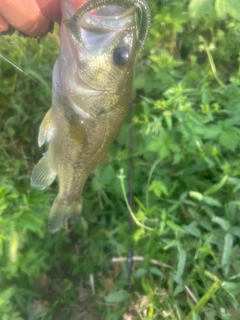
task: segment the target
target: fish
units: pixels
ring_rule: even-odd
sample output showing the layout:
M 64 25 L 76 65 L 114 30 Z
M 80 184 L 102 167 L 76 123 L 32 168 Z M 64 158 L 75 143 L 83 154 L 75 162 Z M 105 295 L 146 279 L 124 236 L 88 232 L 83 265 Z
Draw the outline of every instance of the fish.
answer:
M 54 65 L 52 79 L 52 103 L 39 128 L 38 143 L 39 147 L 48 142 L 48 150 L 33 169 L 31 177 L 31 187 L 42 190 L 50 185 L 58 175 L 59 187 L 59 192 L 52 205 L 49 216 L 48 225 L 49 232 L 53 233 L 59 230 L 68 219 L 78 217 L 82 210 L 82 194 L 86 180 L 97 166 L 106 162 L 108 157 L 108 149 L 110 145 L 119 135 L 127 113 L 132 93 L 134 68 L 137 55 L 142 50 L 148 35 L 150 24 L 150 10 L 145 0 L 90 0 L 76 9 L 69 0 L 61 0 L 62 22 L 60 26 L 60 53 Z

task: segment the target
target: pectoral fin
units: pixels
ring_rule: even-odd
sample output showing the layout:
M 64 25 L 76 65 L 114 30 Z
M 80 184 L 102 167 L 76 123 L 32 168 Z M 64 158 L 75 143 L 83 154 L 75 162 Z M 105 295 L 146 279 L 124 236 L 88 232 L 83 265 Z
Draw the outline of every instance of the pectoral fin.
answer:
M 51 137 L 52 138 L 54 131 L 53 118 L 53 114 L 52 107 L 47 113 L 44 118 L 40 126 L 40 128 L 38 138 L 38 144 L 40 147 L 46 142 L 50 141 Z
M 49 160 L 47 156 L 47 154 L 45 154 L 40 160 L 34 168 L 32 173 L 31 180 L 31 185 L 33 188 L 42 190 L 43 189 L 50 185 L 54 180 L 56 176 L 56 174 L 52 168 Z

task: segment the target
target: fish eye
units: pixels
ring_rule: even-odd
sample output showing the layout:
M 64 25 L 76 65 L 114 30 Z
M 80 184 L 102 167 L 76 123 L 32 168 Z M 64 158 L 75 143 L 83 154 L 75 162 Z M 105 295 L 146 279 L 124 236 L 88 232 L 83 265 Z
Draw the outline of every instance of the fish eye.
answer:
M 130 54 L 129 50 L 126 46 L 122 46 L 114 49 L 113 54 L 113 62 L 118 66 L 122 66 L 126 64 L 130 59 Z

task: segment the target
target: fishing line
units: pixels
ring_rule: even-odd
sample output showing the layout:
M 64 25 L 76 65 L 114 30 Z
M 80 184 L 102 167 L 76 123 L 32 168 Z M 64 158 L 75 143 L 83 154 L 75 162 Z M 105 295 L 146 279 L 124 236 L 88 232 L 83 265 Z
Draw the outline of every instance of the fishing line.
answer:
M 25 72 L 20 68 L 13 63 L 2 55 L 1 53 L 0 56 L 0 57 L 14 67 L 19 71 L 21 72 L 28 77 L 40 85 L 44 86 L 43 85 L 43 84 L 39 82 L 34 78 Z
M 129 205 L 132 211 L 133 207 L 133 161 L 134 145 L 133 136 L 134 132 L 133 128 L 133 124 L 134 106 L 133 101 L 131 101 L 130 106 L 130 120 L 129 141 L 129 191 Z M 133 245 L 131 240 L 131 243 L 128 254 L 128 290 L 130 294 L 132 290 L 132 281 L 131 277 L 132 275 L 133 255 Z M 131 237 L 133 230 L 133 220 L 130 214 L 129 216 L 129 233 Z

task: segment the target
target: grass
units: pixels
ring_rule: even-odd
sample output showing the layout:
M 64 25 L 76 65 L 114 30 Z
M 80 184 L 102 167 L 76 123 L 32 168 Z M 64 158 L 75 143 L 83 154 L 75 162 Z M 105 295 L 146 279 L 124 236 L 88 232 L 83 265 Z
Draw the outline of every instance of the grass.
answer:
M 38 46 L 36 39 L 26 39 L 15 36 L 0 38 L 0 72 L 1 76 L 0 99 L 1 128 L 0 137 L 0 257 L 0 315 L 3 320 L 38 319 L 88 319 L 124 320 L 137 319 L 175 319 L 179 320 L 202 319 L 226 320 L 237 319 L 240 315 L 239 299 L 240 295 L 239 202 L 240 178 L 239 77 L 240 24 L 234 17 L 228 16 L 221 20 L 214 11 L 207 16 L 192 17 L 195 1 L 189 9 L 187 1 L 174 1 L 163 3 L 157 1 L 149 41 L 136 69 L 134 99 L 134 158 L 133 184 L 134 204 L 131 210 L 128 203 L 129 151 L 129 125 L 127 120 L 119 137 L 110 149 L 110 160 L 108 165 L 98 167 L 88 180 L 84 192 L 84 207 L 81 219 L 54 235 L 47 233 L 47 217 L 51 204 L 57 193 L 57 183 L 43 191 L 31 190 L 29 179 L 32 169 L 44 151 L 37 147 L 37 137 L 39 125 L 51 103 L 51 71 L 58 52 L 59 39 L 56 33 L 46 36 Z M 128 291 L 129 282 L 127 258 L 130 245 L 133 245 L 132 292 Z M 129 234 L 129 213 L 134 221 L 133 233 Z

